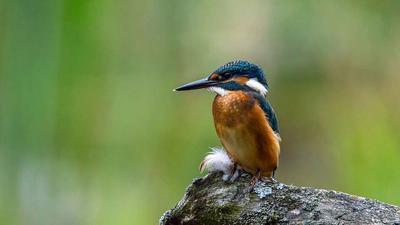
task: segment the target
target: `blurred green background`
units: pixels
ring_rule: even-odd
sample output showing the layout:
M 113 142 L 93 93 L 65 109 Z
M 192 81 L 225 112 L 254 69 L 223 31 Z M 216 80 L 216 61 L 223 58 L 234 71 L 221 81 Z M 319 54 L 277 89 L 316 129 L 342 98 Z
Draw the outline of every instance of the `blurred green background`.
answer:
M 170 90 L 181 84 L 205 76 L 222 64 L 235 59 L 248 59 L 262 66 L 271 85 L 269 98 L 277 112 L 283 136 L 281 162 L 277 175 L 278 180 L 291 184 L 333 189 L 400 205 L 400 99 L 400 1 L 190 1 L 62 0 L 1 0 L 0 8 L 0 224 L 58 225 L 85 224 L 156 224 L 163 212 L 175 205 L 192 179 L 200 175 L 196 168 L 210 147 L 220 145 L 214 130 L 211 113 L 212 94 L 203 91 L 175 93 Z

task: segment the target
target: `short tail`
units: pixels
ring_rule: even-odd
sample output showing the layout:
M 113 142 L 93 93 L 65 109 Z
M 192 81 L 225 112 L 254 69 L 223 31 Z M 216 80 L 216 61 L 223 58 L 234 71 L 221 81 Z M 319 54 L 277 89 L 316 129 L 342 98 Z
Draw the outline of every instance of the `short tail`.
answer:
M 234 164 L 233 162 L 227 153 L 223 148 L 210 148 L 213 150 L 204 158 L 199 167 L 199 169 L 202 173 L 205 169 L 209 172 L 216 172 L 220 171 L 224 173 L 225 174 L 230 174 L 233 168 Z

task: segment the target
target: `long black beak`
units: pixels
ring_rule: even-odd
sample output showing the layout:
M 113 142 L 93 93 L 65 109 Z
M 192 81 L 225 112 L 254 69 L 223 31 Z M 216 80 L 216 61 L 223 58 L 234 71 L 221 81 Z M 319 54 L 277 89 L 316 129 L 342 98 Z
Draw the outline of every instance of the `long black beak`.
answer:
M 173 90 L 176 91 L 184 91 L 189 90 L 200 89 L 209 87 L 213 86 L 217 84 L 217 82 L 212 80 L 208 80 L 207 78 L 204 78 L 199 80 L 185 84 Z

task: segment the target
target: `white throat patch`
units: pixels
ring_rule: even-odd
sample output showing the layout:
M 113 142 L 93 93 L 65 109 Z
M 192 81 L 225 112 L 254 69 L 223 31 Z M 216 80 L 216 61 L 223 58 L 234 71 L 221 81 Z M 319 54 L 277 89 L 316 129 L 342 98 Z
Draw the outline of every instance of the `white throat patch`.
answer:
M 220 87 L 209 87 L 208 90 L 216 93 L 217 94 L 221 96 L 225 96 L 227 94 L 227 90 L 224 89 Z
M 256 78 L 253 78 L 249 80 L 246 83 L 246 85 L 258 92 L 262 95 L 264 96 L 266 95 L 268 91 Z

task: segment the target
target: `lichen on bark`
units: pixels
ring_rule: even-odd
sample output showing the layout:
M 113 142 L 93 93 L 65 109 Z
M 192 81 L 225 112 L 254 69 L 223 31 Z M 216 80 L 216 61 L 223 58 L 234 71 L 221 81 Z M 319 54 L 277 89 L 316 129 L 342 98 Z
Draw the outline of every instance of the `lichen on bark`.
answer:
M 286 185 L 278 182 L 258 182 L 252 191 L 249 184 L 250 175 L 244 173 L 233 183 L 222 181 L 220 173 L 213 173 L 202 178 L 198 178 L 188 187 L 182 200 L 172 209 L 166 212 L 160 219 L 160 224 L 164 225 L 187 224 L 271 224 L 396 224 L 400 225 L 400 211 L 399 207 L 368 199 L 334 191 Z

